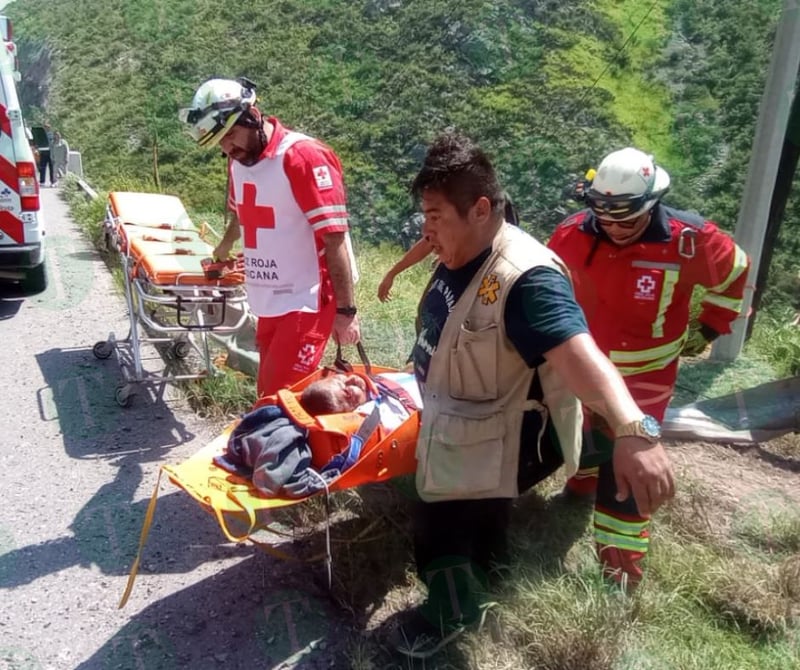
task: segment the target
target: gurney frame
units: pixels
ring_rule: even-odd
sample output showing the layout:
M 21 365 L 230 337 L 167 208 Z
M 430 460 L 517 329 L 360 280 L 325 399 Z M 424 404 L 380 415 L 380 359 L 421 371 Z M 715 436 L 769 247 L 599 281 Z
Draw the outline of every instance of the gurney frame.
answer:
M 199 233 L 175 197 L 144 193 L 111 193 L 103 224 L 106 247 L 118 253 L 122 272 L 129 326 L 128 334 L 122 339 L 117 339 L 112 331 L 106 340 L 95 342 L 92 351 L 97 359 L 106 359 L 115 354 L 124 380 L 115 388 L 115 400 L 122 407 L 129 406 L 140 384 L 163 384 L 201 379 L 218 371 L 212 362 L 207 333 L 227 334 L 239 330 L 249 317 L 243 284 L 220 281 L 209 281 L 203 274 L 200 259 L 196 259 L 196 269 L 174 274 L 166 281 L 149 276 L 134 249 L 135 243 L 122 227 L 136 228 L 139 221 L 135 206 L 120 207 L 120 202 L 137 203 L 137 198 L 148 208 L 145 225 L 158 234 L 169 235 L 176 231 L 199 237 Z M 144 369 L 142 350 L 144 344 L 168 344 L 167 364 L 161 373 L 151 373 Z M 180 371 L 177 364 L 188 357 L 193 350 L 198 354 L 203 366 L 197 371 Z M 163 224 L 153 225 L 153 209 L 162 200 L 170 209 Z M 114 202 L 114 195 L 126 197 Z M 213 247 L 208 244 L 208 256 Z M 124 211 L 117 211 L 113 204 Z

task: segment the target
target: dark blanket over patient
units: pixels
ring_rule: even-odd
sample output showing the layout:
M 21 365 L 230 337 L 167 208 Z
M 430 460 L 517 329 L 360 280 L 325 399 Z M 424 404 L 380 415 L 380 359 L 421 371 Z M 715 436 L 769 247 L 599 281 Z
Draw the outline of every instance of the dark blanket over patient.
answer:
M 225 469 L 251 478 L 255 488 L 269 496 L 293 498 L 307 497 L 325 487 L 324 483 L 333 479 L 341 473 L 335 470 L 327 470 L 320 474 L 311 468 L 312 453 L 308 441 L 308 431 L 294 424 L 277 405 L 266 405 L 246 414 L 233 431 L 229 439 L 226 452 L 215 458 L 216 464 Z

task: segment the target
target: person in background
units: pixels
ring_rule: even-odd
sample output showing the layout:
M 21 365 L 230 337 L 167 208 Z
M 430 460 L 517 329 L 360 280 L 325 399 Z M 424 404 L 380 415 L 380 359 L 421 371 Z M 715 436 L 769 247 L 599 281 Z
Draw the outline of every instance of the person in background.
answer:
M 202 147 L 219 146 L 229 159 L 229 209 L 235 214 L 213 254 L 220 259 L 227 259 L 237 238 L 242 237 L 248 302 L 258 321 L 256 338 L 260 356 L 257 390 L 261 398 L 293 384 L 317 368 L 331 333 L 339 344 L 357 343 L 361 336 L 354 298 L 355 264 L 349 239 L 346 195 L 340 161 L 332 149 L 320 141 L 283 126 L 277 118 L 265 116 L 256 105 L 255 86 L 247 80 L 209 79 L 196 90 L 191 107 L 180 112 L 194 140 Z
M 46 137 L 46 144 L 39 146 L 39 181 L 41 186 L 45 186 L 48 169 L 49 171 L 49 180 L 50 186 L 53 186 L 55 181 L 51 151 L 53 140 L 53 133 L 50 127 L 49 123 L 44 123 L 43 127 Z
M 503 193 L 488 156 L 466 136 L 448 132 L 434 141 L 411 187 L 424 215 L 422 234 L 440 261 L 420 303 L 417 338 L 411 355 L 423 402 L 417 450 L 416 490 L 420 498 L 414 517 L 414 545 L 417 573 L 429 589 L 425 603 L 402 614 L 393 640 L 400 652 L 412 657 L 428 657 L 481 617 L 486 576 L 507 561 L 506 535 L 512 499 L 565 465 L 568 474 L 576 471 L 581 455 L 581 400 L 606 420 L 617 438 L 603 465 L 597 497 L 607 523 L 635 546 L 646 546 L 639 519 L 648 516 L 675 493 L 671 467 L 660 439 L 659 424 L 636 405 L 616 368 L 596 346 L 573 294 L 567 271 L 557 256 L 521 229 L 504 222 Z M 604 573 L 624 586 L 638 578 L 620 563 L 613 550 L 599 552 Z
M 53 140 L 50 151 L 52 163 L 52 171 L 54 174 L 54 180 L 53 185 L 57 186 L 60 179 L 64 177 L 67 171 L 67 164 L 69 152 L 69 145 L 62 137 L 59 131 L 54 131 L 53 136 Z
M 391 298 L 391 291 L 395 278 L 401 273 L 420 262 L 430 255 L 431 249 L 429 242 L 423 237 L 415 243 L 385 275 L 379 285 L 377 294 L 380 302 L 388 302 Z M 505 202 L 504 209 L 504 216 L 506 221 L 514 226 L 519 226 L 519 217 L 516 207 L 508 195 L 504 193 Z
M 697 356 L 719 335 L 731 332 L 731 323 L 739 316 L 750 261 L 744 251 L 714 223 L 697 214 L 671 208 L 661 202 L 670 185 L 670 175 L 647 154 L 630 146 L 607 155 L 581 191 L 587 207 L 562 221 L 547 245 L 568 265 L 574 283 L 576 297 L 586 316 L 591 334 L 622 375 L 633 398 L 642 409 L 661 422 L 674 391 L 680 356 Z M 609 447 L 611 432 L 603 419 L 587 412 L 588 445 L 597 458 Z M 565 493 L 580 496 L 592 496 L 597 485 L 597 467 L 582 468 L 567 484 Z M 696 319 L 690 319 L 690 303 L 695 286 L 704 289 L 700 312 Z M 637 552 L 628 552 L 631 562 L 638 562 Z

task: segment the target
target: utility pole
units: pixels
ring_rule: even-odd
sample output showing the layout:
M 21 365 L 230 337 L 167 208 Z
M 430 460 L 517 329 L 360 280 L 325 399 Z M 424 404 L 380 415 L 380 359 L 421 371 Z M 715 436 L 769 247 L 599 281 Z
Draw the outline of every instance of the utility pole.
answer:
M 747 325 L 746 340 L 751 336 L 766 286 L 773 254 L 793 184 L 793 180 L 800 157 L 800 91 L 795 96 L 778 167 L 774 189 L 771 201 L 760 265 L 755 282 L 752 304 L 752 314 Z
M 744 294 L 743 314 L 733 323 L 733 332 L 716 340 L 712 348 L 711 357 L 717 360 L 731 361 L 737 357 L 743 347 L 753 295 L 753 284 L 758 274 L 773 192 L 793 101 L 796 82 L 800 68 L 800 6 L 797 0 L 786 0 L 778 23 L 770 68 L 764 93 L 762 97 L 745 187 L 735 233 L 736 242 L 750 255 L 752 263 L 747 287 Z

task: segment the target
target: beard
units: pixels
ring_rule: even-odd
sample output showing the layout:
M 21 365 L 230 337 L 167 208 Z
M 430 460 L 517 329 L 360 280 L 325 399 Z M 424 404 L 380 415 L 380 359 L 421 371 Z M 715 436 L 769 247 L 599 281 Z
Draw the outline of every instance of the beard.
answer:
M 256 164 L 259 160 L 261 153 L 260 151 L 241 149 L 243 148 L 236 148 L 228 154 L 229 158 L 247 167 L 250 167 Z

